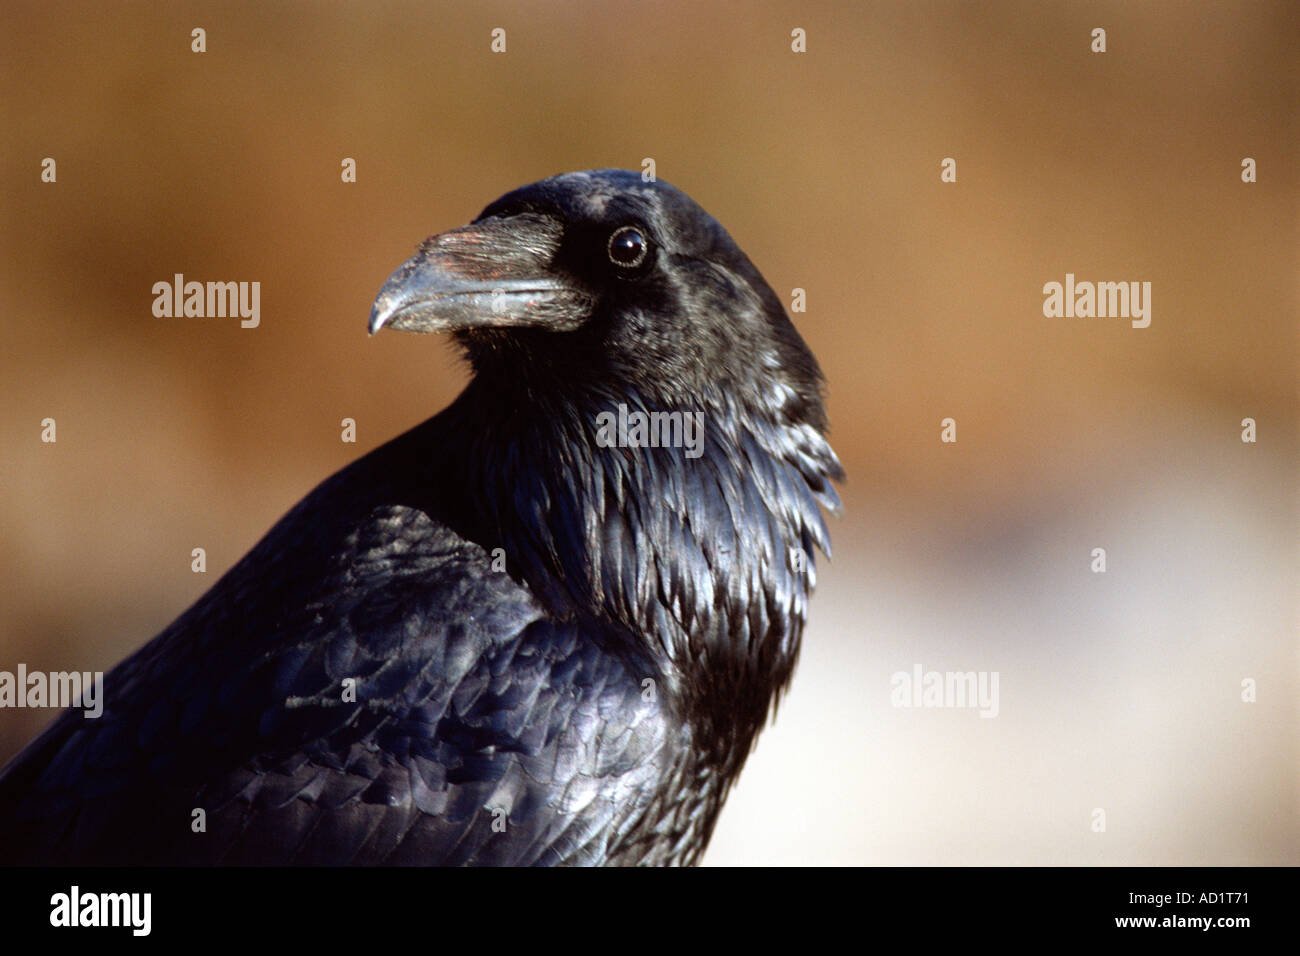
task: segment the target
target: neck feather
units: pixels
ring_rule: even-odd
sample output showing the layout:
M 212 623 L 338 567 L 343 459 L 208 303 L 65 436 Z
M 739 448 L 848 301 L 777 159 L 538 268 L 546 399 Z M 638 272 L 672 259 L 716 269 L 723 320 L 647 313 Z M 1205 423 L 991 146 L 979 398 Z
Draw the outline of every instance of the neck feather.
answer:
M 843 472 L 819 429 L 714 400 L 698 407 L 651 403 L 622 386 L 614 397 L 598 388 L 551 390 L 493 387 L 480 375 L 461 398 L 481 430 L 468 438 L 475 446 L 465 458 L 478 472 L 468 477 L 470 495 L 505 552 L 509 571 L 528 585 L 554 616 L 585 619 L 638 645 L 687 722 L 709 725 L 701 738 L 720 741 L 715 760 L 740 765 L 774 701 L 792 675 L 815 573 L 815 549 L 829 554 L 829 538 L 820 507 L 839 508 L 832 481 Z

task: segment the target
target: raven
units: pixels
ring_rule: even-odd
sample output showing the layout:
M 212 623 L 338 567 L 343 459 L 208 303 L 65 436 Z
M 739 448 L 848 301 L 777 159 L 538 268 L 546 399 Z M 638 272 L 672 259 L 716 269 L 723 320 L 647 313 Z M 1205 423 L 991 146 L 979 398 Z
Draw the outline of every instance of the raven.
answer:
M 826 439 L 822 373 L 770 287 L 721 226 L 683 192 L 630 171 L 602 170 L 559 175 L 505 194 L 470 224 L 427 239 L 379 291 L 369 330 L 451 331 L 475 375 L 450 407 L 323 481 L 186 613 L 106 676 L 102 717 L 67 711 L 0 773 L 0 860 L 8 863 L 218 864 L 691 865 L 702 856 L 727 793 L 793 673 L 814 579 L 814 548 L 830 553 L 821 507 L 837 511 L 841 467 Z

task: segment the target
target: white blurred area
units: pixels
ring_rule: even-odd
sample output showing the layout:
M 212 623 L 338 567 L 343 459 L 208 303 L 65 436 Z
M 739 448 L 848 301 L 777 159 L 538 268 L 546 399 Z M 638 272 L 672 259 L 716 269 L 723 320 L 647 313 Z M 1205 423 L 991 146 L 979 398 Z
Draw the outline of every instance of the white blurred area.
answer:
M 1297 817 L 1297 475 L 1289 441 L 1243 446 L 1229 417 L 1213 432 L 1202 415 L 1169 419 L 1126 447 L 1097 448 L 1094 469 L 1019 488 L 941 528 L 921 515 L 911 524 L 854 497 L 851 482 L 844 490 L 848 513 L 832 530 L 844 546 L 824 569 L 793 690 L 759 743 L 723 813 L 705 864 L 1046 865 L 1279 865 L 1300 863 Z M 928 670 L 1000 671 L 1000 715 L 983 720 L 975 710 L 901 709 L 890 705 L 890 675 L 920 663 Z M 1107 548 L 1107 573 L 1090 571 L 1091 549 Z M 1241 702 L 1241 680 L 1256 679 L 1258 702 Z M 1091 832 L 1093 808 L 1105 810 L 1106 832 Z M 1142 446 L 1146 462 L 1127 455 Z

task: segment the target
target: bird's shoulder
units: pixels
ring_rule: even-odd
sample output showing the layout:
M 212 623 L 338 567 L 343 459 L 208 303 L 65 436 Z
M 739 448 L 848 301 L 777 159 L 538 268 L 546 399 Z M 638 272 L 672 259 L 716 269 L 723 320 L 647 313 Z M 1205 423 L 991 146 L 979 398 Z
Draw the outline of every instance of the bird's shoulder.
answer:
M 400 446 L 332 477 L 295 508 L 193 608 L 105 678 L 105 713 L 93 721 L 71 710 L 8 769 L 0 783 L 0 809 L 14 821 L 25 817 L 47 858 L 213 862 L 400 863 L 536 863 L 599 860 L 634 822 L 640 796 L 663 770 L 672 724 L 643 682 L 656 676 L 631 642 L 586 621 L 550 613 L 509 572 L 508 557 L 463 536 L 442 519 L 445 508 L 374 483 L 376 473 L 390 474 L 403 453 Z

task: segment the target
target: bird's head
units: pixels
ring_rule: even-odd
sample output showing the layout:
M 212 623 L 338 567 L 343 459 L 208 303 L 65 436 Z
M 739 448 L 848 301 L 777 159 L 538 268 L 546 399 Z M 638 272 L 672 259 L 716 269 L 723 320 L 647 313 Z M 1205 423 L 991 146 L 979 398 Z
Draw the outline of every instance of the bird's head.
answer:
M 664 643 L 654 653 L 665 661 L 662 674 L 705 708 L 701 721 L 742 729 L 722 734 L 729 760 L 742 758 L 773 694 L 790 676 L 813 579 L 813 550 L 829 551 L 829 537 L 819 508 L 839 505 L 832 482 L 843 474 L 826 438 L 821 371 L 769 285 L 724 229 L 688 196 L 662 181 L 646 182 L 634 172 L 606 170 L 561 175 L 512 191 L 489 205 L 473 223 L 430 238 L 390 277 L 376 300 L 369 327 L 453 333 L 476 369 L 475 381 L 458 402 L 473 449 L 464 482 L 477 496 L 471 513 L 488 516 L 485 537 L 504 546 L 513 567 L 551 607 L 583 608 Z
M 512 191 L 488 205 L 473 223 L 432 237 L 390 277 L 378 295 L 369 319 L 372 333 L 384 328 L 423 332 L 451 331 L 463 346 L 477 373 L 502 380 L 595 384 L 613 395 L 629 384 L 654 406 L 713 406 L 722 395 L 743 396 L 765 407 L 760 411 L 823 428 L 820 370 L 771 288 L 724 229 L 687 195 L 663 181 L 645 182 L 638 172 L 600 170 L 559 175 Z

